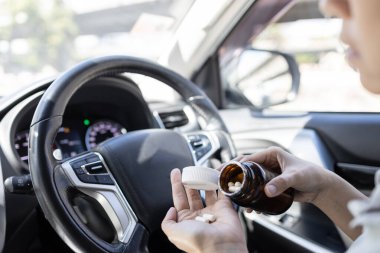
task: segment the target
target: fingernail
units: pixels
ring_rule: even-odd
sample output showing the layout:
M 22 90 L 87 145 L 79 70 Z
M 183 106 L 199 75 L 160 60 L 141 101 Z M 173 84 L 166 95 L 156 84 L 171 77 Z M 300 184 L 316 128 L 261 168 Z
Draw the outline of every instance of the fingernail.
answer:
M 176 168 L 172 170 L 171 173 L 172 175 L 180 173 L 180 170 L 177 168 Z
M 267 187 L 267 191 L 271 196 L 275 195 L 277 191 L 277 187 L 273 185 L 268 185 Z

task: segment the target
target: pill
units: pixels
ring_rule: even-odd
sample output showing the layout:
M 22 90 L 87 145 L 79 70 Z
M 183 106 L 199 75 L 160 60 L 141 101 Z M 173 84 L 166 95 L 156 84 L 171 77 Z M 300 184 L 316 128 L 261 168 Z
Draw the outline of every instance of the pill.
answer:
M 234 186 L 239 187 L 243 186 L 242 185 L 241 182 L 237 181 L 238 182 L 235 182 Z
M 232 182 L 228 182 L 228 187 L 229 187 L 236 185 Z
M 229 192 L 236 192 L 241 189 L 239 188 L 241 187 L 232 186 L 231 186 L 228 188 Z
M 215 222 L 216 220 L 216 219 L 215 215 L 206 213 L 202 215 L 202 217 L 210 221 L 211 222 Z
M 202 216 L 196 216 L 195 219 L 196 221 L 200 221 L 205 223 L 209 223 L 210 221 L 204 217 Z

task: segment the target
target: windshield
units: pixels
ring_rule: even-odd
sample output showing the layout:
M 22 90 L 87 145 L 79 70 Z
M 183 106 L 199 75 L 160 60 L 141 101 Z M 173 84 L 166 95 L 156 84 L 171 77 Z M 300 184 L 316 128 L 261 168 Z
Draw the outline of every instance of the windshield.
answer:
M 0 0 L 0 97 L 10 93 L 34 81 L 55 75 L 84 59 L 97 56 L 115 54 L 126 54 L 156 60 L 164 50 L 179 24 L 193 3 L 193 0 L 109 0 L 105 1 L 73 0 L 27 0 L 23 1 L 7 0 Z

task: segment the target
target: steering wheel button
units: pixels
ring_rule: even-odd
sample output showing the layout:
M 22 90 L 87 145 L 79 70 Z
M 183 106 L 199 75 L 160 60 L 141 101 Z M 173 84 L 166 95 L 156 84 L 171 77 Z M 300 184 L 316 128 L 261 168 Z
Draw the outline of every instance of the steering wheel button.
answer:
M 200 150 L 195 153 L 196 157 L 197 161 L 198 160 L 204 156 L 207 152 L 204 152 L 204 150 Z
M 76 175 L 80 175 L 85 174 L 84 170 L 81 168 L 74 168 L 74 171 Z
M 94 155 L 87 157 L 86 158 L 86 162 L 89 163 L 100 162 L 100 160 L 98 156 Z
M 97 163 L 87 164 L 84 167 L 86 171 L 90 174 L 102 174 L 107 173 L 106 169 L 105 168 L 101 162 L 95 162 Z
M 85 166 L 86 162 L 85 160 L 78 160 L 74 162 L 71 162 L 70 164 L 73 169 L 80 169 L 84 164 Z
M 195 149 L 203 146 L 203 141 L 200 140 L 198 141 L 191 142 L 192 147 Z
M 204 151 L 205 149 L 207 153 L 208 152 L 212 149 L 211 143 L 207 143 L 209 144 L 205 147 L 204 146 Z
M 79 180 L 85 183 L 94 183 L 92 184 L 96 183 L 94 184 L 98 183 L 97 179 L 94 175 L 82 174 L 83 175 L 78 175 Z
M 191 146 L 195 149 L 196 149 L 203 146 L 203 142 L 200 136 L 196 135 L 193 135 L 188 137 L 188 140 Z
M 196 142 L 201 140 L 200 136 L 198 135 L 190 135 L 189 137 L 188 135 L 188 140 L 191 142 Z
M 110 176 L 108 175 L 96 175 L 96 177 L 98 181 L 99 184 L 114 185 L 114 183 Z

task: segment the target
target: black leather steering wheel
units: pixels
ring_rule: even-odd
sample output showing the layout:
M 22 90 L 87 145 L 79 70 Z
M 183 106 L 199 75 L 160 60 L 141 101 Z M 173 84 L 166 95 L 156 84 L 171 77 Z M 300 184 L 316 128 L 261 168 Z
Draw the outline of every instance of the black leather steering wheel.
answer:
M 29 153 L 30 169 L 34 189 L 40 205 L 47 219 L 60 236 L 74 251 L 85 252 L 148 252 L 147 245 L 149 237 L 153 232 L 159 229 L 162 218 L 172 202 L 169 173 L 172 168 L 193 165 L 205 160 L 217 150 L 226 149 L 231 157 L 234 153 L 229 134 L 216 108 L 203 92 L 190 81 L 170 70 L 151 62 L 136 58 L 124 56 L 110 56 L 92 59 L 83 62 L 64 73 L 53 82 L 43 95 L 36 110 L 31 124 Z M 160 129 L 151 129 L 134 131 L 104 142 L 95 149 L 63 161 L 56 160 L 52 153 L 52 146 L 57 132 L 62 123 L 65 109 L 71 97 L 84 85 L 89 81 L 104 76 L 118 75 L 126 72 L 141 74 L 160 80 L 176 90 L 195 111 L 203 130 L 192 133 L 182 134 L 175 131 Z M 94 222 L 91 217 L 96 217 Z

